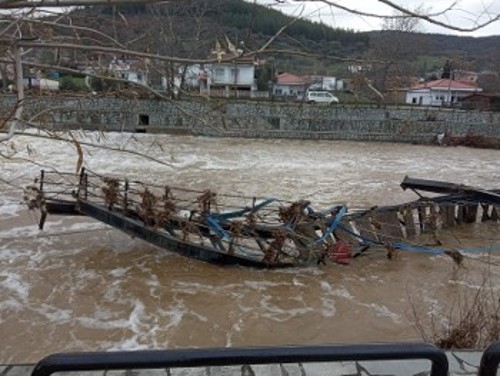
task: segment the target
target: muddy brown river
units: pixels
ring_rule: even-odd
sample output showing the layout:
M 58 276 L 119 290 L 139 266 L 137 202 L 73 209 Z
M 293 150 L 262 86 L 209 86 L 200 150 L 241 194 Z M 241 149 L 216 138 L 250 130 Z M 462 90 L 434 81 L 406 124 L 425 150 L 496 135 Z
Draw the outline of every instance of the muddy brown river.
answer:
M 487 280 L 495 294 L 500 280 L 500 223 L 465 225 L 438 233 L 443 246 L 456 249 L 490 246 L 499 252 L 489 254 L 469 253 L 460 269 L 449 257 L 399 251 L 396 259 L 388 260 L 383 252 L 368 252 L 348 266 L 334 265 L 276 270 L 258 270 L 240 267 L 223 267 L 185 258 L 127 236 L 100 223 L 84 218 L 49 216 L 44 232 L 37 229 L 38 212 L 30 212 L 21 204 L 23 187 L 32 181 L 41 168 L 75 171 L 77 154 L 73 145 L 44 139 L 19 136 L 10 144 L 1 146 L 2 153 L 10 153 L 11 159 L 0 158 L 0 363 L 34 362 L 51 353 L 64 351 L 299 344 L 419 341 L 423 336 L 415 327 L 416 322 L 426 325 L 433 318 L 435 326 L 445 325 L 452 306 L 474 292 Z M 288 200 L 309 199 L 319 208 L 344 203 L 353 208 L 405 202 L 416 198 L 415 193 L 402 191 L 399 185 L 405 176 L 443 180 L 488 188 L 500 188 L 500 151 L 381 143 L 369 143 L 199 138 L 183 136 L 108 134 L 90 133 L 79 138 L 113 148 L 123 148 L 148 155 L 155 160 L 103 148 L 85 147 L 85 166 L 95 172 L 183 187 L 249 196 L 276 197 Z

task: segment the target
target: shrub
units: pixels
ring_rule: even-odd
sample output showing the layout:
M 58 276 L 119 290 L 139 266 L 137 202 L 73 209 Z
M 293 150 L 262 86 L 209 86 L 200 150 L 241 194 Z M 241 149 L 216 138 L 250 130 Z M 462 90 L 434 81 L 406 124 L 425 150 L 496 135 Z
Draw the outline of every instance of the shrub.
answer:
M 75 91 L 79 91 L 84 90 L 86 89 L 83 78 L 81 78 L 70 76 L 64 76 L 60 81 L 60 89 L 62 90 Z
M 500 339 L 500 296 L 494 289 L 494 285 L 488 275 L 476 291 L 467 293 L 460 293 L 446 310 L 444 315 L 433 312 L 426 323 L 418 313 L 412 303 L 413 314 L 417 330 L 425 341 L 430 342 L 443 349 L 484 349 L 493 342 Z

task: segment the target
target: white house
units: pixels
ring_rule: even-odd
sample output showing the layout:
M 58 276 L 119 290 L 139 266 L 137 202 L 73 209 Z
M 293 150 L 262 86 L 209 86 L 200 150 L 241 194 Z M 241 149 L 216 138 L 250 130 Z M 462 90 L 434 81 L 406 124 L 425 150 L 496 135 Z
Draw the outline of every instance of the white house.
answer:
M 209 94 L 211 90 L 224 90 L 225 92 L 234 91 L 240 92 L 247 91 L 250 93 L 256 91 L 255 74 L 255 66 L 253 57 L 235 56 L 233 60 L 227 60 L 205 66 L 204 74 L 200 75 L 201 84 Z
M 310 76 L 309 80 L 311 84 L 309 88 L 311 90 L 321 90 L 332 91 L 337 90 L 337 81 L 336 77 L 330 76 L 323 76 L 313 75 L 315 76 Z
M 175 76 L 173 82 L 175 90 L 179 90 L 183 85 L 183 90 L 199 90 L 200 94 L 207 95 L 224 95 L 228 96 L 232 93 L 238 95 L 245 93 L 251 96 L 256 89 L 255 76 L 255 70 L 253 58 L 247 58 L 235 57 L 235 60 L 227 61 L 222 61 L 218 63 L 206 64 L 179 65 L 176 70 Z M 168 80 L 166 77 L 162 77 L 162 85 L 164 89 L 168 86 Z
M 440 79 L 438 80 L 432 81 L 416 85 L 407 90 L 406 95 L 406 103 L 427 106 L 449 106 L 459 102 L 459 99 L 474 93 L 483 91 L 473 82 L 466 82 L 448 79 Z
M 39 81 L 39 85 L 41 90 L 59 90 L 60 85 L 59 81 L 43 78 L 42 77 Z
M 113 59 L 110 63 L 109 68 L 114 74 L 118 78 L 135 83 L 147 85 L 148 81 L 148 77 L 147 71 L 144 67 L 144 64 L 139 61 L 130 60 L 124 59 Z
M 59 90 L 60 85 L 59 81 L 43 78 L 40 77 L 40 71 L 35 74 L 27 74 L 23 79 L 25 89 L 26 88 L 38 88 L 41 90 Z
M 276 81 L 273 86 L 273 91 L 272 89 L 273 96 L 280 97 L 293 97 L 297 99 L 302 99 L 310 83 L 308 78 L 295 75 L 288 73 L 281 73 L 276 76 Z
M 205 69 L 202 65 L 198 64 L 194 64 L 190 65 L 180 65 L 176 68 L 176 72 L 173 80 L 174 90 L 177 91 L 182 88 L 184 90 L 192 91 L 196 91 L 200 90 L 201 80 L 206 79 L 206 74 Z M 162 75 L 161 80 L 161 86 L 164 91 L 168 86 L 168 78 Z

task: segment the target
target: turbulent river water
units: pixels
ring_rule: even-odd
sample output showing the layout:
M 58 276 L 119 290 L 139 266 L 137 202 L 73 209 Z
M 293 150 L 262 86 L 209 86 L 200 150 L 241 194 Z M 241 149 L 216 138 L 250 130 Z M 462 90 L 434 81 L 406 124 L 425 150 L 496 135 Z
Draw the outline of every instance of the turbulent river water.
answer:
M 281 270 L 257 270 L 239 267 L 221 267 L 185 258 L 131 238 L 90 219 L 50 216 L 43 232 L 37 229 L 37 213 L 28 211 L 22 203 L 22 187 L 32 182 L 42 168 L 74 172 L 78 154 L 73 144 L 32 137 L 17 136 L 0 151 L 13 157 L 0 159 L 0 363 L 36 361 L 48 354 L 61 351 L 261 345 L 412 341 L 421 339 L 422 333 L 414 328 L 417 321 L 425 327 L 432 315 L 435 327 L 445 323 L 452 306 L 489 280 L 495 290 L 500 280 L 500 259 L 495 255 L 470 254 L 460 269 L 447 257 L 400 252 L 394 260 L 388 260 L 383 252 L 369 252 L 348 266 L 333 265 Z M 85 146 L 84 164 L 94 172 L 177 186 L 250 196 L 271 196 L 291 200 L 306 198 L 319 207 L 340 203 L 355 207 L 400 203 L 417 198 L 414 194 L 400 189 L 399 184 L 405 176 L 445 180 L 489 188 L 500 188 L 500 151 L 381 143 L 369 143 L 199 138 L 180 136 L 88 133 L 79 136 L 81 140 L 143 153 L 155 159 L 147 159 L 135 154 Z M 438 234 L 445 246 L 452 248 L 500 244 L 499 223 L 461 226 Z

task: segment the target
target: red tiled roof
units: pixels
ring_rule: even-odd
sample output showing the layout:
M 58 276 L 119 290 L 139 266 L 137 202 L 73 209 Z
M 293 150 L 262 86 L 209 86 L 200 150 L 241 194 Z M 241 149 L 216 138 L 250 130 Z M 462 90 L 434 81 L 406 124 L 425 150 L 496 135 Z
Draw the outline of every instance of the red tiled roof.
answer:
M 431 88 L 436 89 L 442 88 L 449 89 L 480 89 L 475 83 L 448 79 L 440 79 L 416 85 L 410 88 L 410 90 L 414 90 Z
M 303 77 L 298 76 L 288 73 L 277 74 L 277 84 L 286 85 L 304 85 L 308 83 L 307 79 Z

